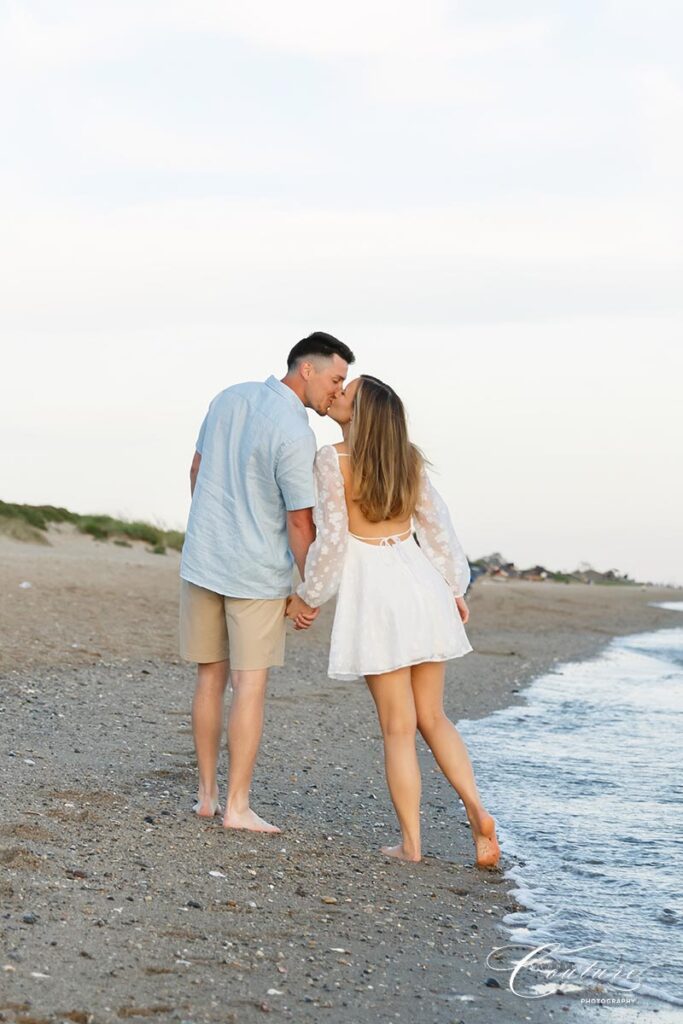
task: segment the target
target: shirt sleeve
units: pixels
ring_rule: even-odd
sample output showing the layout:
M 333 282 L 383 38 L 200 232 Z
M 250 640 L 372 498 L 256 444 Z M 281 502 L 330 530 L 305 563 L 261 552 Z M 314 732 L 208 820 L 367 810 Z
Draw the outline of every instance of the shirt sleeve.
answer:
M 315 504 L 313 468 L 316 450 L 315 436 L 311 432 L 295 440 L 287 443 L 279 454 L 275 469 L 275 477 L 283 497 L 287 511 L 293 511 L 305 508 L 312 508 Z
M 309 549 L 305 564 L 304 581 L 297 587 L 297 593 L 310 607 L 318 607 L 333 597 L 339 587 L 348 541 L 348 518 L 343 479 L 333 446 L 323 446 L 316 457 L 314 470 L 317 495 L 313 516 L 317 531 L 316 537 Z
M 423 463 L 421 471 L 420 495 L 414 518 L 417 539 L 424 553 L 447 582 L 455 597 L 463 597 L 470 583 L 471 573 L 467 558 L 454 530 L 447 505 L 432 484 Z

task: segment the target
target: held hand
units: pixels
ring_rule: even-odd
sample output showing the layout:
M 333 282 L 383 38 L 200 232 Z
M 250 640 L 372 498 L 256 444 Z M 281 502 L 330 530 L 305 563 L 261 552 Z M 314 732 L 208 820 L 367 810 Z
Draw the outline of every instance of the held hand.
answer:
M 455 600 L 463 625 L 467 623 L 469 619 L 469 610 L 464 598 L 465 597 L 456 597 Z
M 300 630 L 309 628 L 319 613 L 320 609 L 311 607 L 304 602 L 297 594 L 293 594 L 288 598 L 286 608 L 285 616 L 292 621 L 295 629 Z

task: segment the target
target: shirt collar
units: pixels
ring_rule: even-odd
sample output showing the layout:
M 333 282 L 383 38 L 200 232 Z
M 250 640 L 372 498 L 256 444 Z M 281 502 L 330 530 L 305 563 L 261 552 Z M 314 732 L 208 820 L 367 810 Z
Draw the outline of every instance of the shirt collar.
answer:
M 284 384 L 273 375 L 271 375 L 265 380 L 265 384 L 279 395 L 290 403 L 295 411 L 308 421 L 306 409 L 303 403 L 291 388 Z

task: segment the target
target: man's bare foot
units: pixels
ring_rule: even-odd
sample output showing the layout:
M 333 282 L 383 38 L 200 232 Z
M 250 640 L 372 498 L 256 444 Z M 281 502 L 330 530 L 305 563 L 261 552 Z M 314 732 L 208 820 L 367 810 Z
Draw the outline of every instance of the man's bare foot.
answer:
M 281 829 L 257 815 L 254 811 L 249 808 L 246 811 L 237 813 L 233 811 L 226 812 L 223 822 L 225 828 L 245 829 L 259 832 L 274 833 L 280 833 Z
M 218 797 L 210 799 L 200 797 L 193 806 L 193 810 L 197 816 L 204 817 L 213 817 L 222 814 L 223 811 L 218 802 Z
M 495 819 L 482 808 L 468 814 L 476 851 L 476 867 L 490 869 L 496 866 L 500 858 L 500 850 L 495 831 Z
M 381 852 L 390 857 L 404 861 L 415 862 L 419 862 L 421 859 L 421 853 L 409 852 L 404 848 L 403 844 L 395 846 L 385 846 L 381 847 Z

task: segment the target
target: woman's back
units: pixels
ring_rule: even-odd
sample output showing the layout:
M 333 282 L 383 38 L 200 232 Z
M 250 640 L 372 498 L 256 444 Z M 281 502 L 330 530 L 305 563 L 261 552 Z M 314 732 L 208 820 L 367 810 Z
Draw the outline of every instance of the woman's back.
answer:
M 371 541 L 375 539 L 379 540 L 384 537 L 409 533 L 411 529 L 411 517 L 392 518 L 374 522 L 368 520 L 361 510 L 359 503 L 353 497 L 353 488 L 351 459 L 345 442 L 341 442 L 333 446 L 337 453 L 340 470 L 344 481 L 344 488 L 348 517 L 349 531 L 357 537 Z
M 454 598 L 462 592 L 467 562 L 454 535 L 448 539 L 449 522 L 440 509 L 436 492 L 432 493 L 422 464 L 415 498 L 417 505 L 413 511 L 409 499 L 400 506 L 402 518 L 373 516 L 374 507 L 362 512 L 359 491 L 382 497 L 380 484 L 389 477 L 399 492 L 405 481 L 402 475 L 391 477 L 391 467 L 371 478 L 372 468 L 368 463 L 363 481 L 354 480 L 352 459 L 341 446 L 324 445 L 318 452 L 315 469 L 318 498 L 314 514 L 318 534 L 307 555 L 304 578 L 296 593 L 312 608 L 337 595 L 330 645 L 328 675 L 345 680 L 368 674 L 376 675 L 396 668 L 461 656 L 471 650 Z M 412 537 L 413 528 L 419 540 L 419 546 Z

